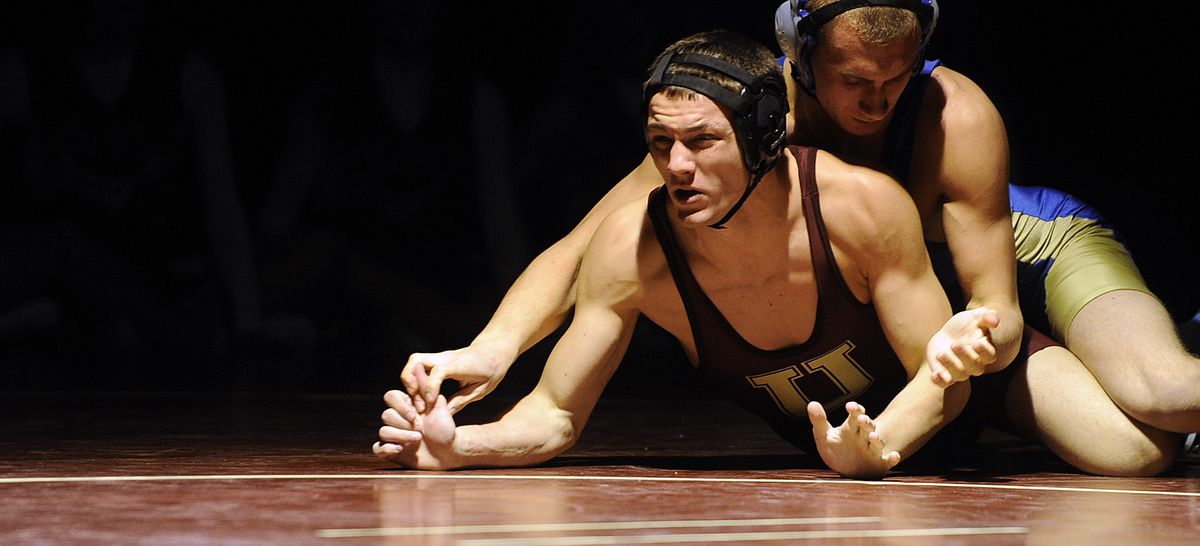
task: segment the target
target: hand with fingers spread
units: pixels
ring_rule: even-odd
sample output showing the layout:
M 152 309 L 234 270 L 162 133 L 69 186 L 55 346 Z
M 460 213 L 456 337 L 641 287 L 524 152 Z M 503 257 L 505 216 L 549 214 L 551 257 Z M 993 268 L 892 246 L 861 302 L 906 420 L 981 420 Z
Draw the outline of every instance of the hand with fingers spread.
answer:
M 473 346 L 436 353 L 415 353 L 410 356 L 401 374 L 401 380 L 418 413 L 425 413 L 427 408 L 432 406 L 440 393 L 442 385 L 447 379 L 457 381 L 460 387 L 448 400 L 448 410 L 453 415 L 467 405 L 481 399 L 494 390 L 503 378 L 512 362 L 497 351 L 485 347 Z
M 886 443 L 880 433 L 876 430 L 874 421 L 867 415 L 864 407 L 855 402 L 847 403 L 848 418 L 841 426 L 835 427 L 830 424 L 821 403 L 809 402 L 808 411 L 818 452 L 828 467 L 844 477 L 858 479 L 880 479 L 901 460 L 898 451 L 886 450 Z
M 384 399 L 388 406 L 382 415 L 383 426 L 379 429 L 379 441 L 372 446 L 376 456 L 405 467 L 417 469 L 443 468 L 455 437 L 455 423 L 443 396 L 438 396 L 428 411 L 422 414 L 417 411 L 410 395 L 398 390 L 391 390 L 385 394 Z
M 927 347 L 927 357 L 932 373 L 933 382 L 943 387 L 985 373 L 987 367 L 996 361 L 997 352 L 991 340 L 990 330 L 998 326 L 999 320 L 997 312 L 987 308 L 981 307 L 960 312 L 952 316 L 930 340 Z

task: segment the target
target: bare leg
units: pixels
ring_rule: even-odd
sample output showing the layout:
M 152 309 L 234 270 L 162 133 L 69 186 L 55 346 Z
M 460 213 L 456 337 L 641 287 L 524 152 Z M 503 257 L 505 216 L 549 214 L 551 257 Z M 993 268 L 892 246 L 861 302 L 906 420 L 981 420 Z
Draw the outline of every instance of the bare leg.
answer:
M 1188 353 L 1180 341 L 1175 325 L 1163 305 L 1149 294 L 1131 290 L 1120 290 L 1103 295 L 1085 306 L 1075 318 L 1066 335 L 1066 345 L 1088 368 L 1118 406 L 1135 419 L 1160 429 L 1176 432 L 1200 432 L 1200 359 Z
M 1133 420 L 1117 407 L 1089 371 L 1071 352 L 1061 347 L 1048 347 L 1034 354 L 1026 362 L 1012 364 L 1019 367 L 1008 390 L 1006 404 L 1009 417 L 1019 433 L 1040 442 L 1069 464 L 1092 474 L 1120 476 L 1146 476 L 1160 473 L 1170 466 L 1179 448 L 1180 441 L 1178 435 L 1159 430 Z

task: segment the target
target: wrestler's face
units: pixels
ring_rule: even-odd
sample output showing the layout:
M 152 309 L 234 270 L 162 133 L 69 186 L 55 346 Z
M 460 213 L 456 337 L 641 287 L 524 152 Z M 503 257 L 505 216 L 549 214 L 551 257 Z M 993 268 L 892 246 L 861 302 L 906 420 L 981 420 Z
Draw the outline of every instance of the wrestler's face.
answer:
M 816 95 L 823 109 L 843 131 L 856 136 L 868 136 L 880 133 L 885 129 L 899 97 L 910 79 L 913 62 L 918 54 L 919 44 L 914 40 L 899 40 L 892 44 L 885 46 L 864 43 L 855 33 L 835 24 L 822 35 L 822 41 L 814 51 L 811 60 Z
M 706 226 L 716 222 L 735 205 L 750 181 L 732 125 L 723 109 L 710 99 L 698 94 L 668 98 L 665 92 L 660 92 L 650 99 L 646 132 L 651 155 L 660 174 L 666 184 L 669 197 L 677 216 L 687 226 Z

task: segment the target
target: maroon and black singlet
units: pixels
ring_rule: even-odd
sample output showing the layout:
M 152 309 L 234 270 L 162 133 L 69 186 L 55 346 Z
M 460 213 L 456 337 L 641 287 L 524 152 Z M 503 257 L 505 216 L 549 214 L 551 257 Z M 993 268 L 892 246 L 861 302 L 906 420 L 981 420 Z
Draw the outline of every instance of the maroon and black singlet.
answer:
M 839 424 L 846 419 L 845 403 L 853 400 L 862 404 L 875 415 L 907 384 L 907 374 L 883 332 L 873 304 L 859 302 L 847 286 L 834 259 L 821 215 L 814 171 L 816 149 L 793 146 L 798 165 L 814 273 L 818 288 L 815 323 L 809 339 L 800 344 L 776 350 L 764 350 L 750 344 L 730 325 L 693 276 L 667 218 L 667 194 L 661 187 L 650 194 L 649 214 L 687 312 L 698 355 L 698 369 L 708 384 L 770 424 L 781 436 L 811 454 L 814 446 L 806 405 L 813 400 L 823 403 L 831 423 Z

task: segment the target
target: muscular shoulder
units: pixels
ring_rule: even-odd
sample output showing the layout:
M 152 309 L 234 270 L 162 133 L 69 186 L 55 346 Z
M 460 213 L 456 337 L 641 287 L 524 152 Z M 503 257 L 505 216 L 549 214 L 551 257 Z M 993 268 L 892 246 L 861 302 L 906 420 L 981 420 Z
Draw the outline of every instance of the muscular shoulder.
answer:
M 932 74 L 933 82 L 926 94 L 920 130 L 922 134 L 917 143 L 919 155 L 927 160 L 914 162 L 913 178 L 934 180 L 950 200 L 969 199 L 978 192 L 990 193 L 995 188 L 1007 183 L 1008 153 L 1007 136 L 1002 118 L 992 102 L 983 90 L 966 76 L 945 67 L 938 67 Z
M 614 210 L 603 219 L 590 241 L 583 257 L 579 279 L 579 297 L 599 298 L 613 305 L 625 304 L 634 307 L 643 283 L 648 243 L 655 239 L 646 213 L 647 205 L 645 198 L 622 206 Z
M 857 261 L 866 262 L 891 254 L 897 250 L 906 249 L 922 239 L 920 221 L 911 197 L 892 177 L 872 169 L 847 163 L 829 153 L 822 151 L 817 156 L 817 175 L 822 217 L 834 247 L 843 250 Z
M 816 169 L 822 214 L 829 229 L 835 223 L 839 229 L 874 229 L 904 220 L 915 211 L 912 200 L 896 180 L 886 174 L 870 168 L 848 163 L 828 152 L 818 151 Z
M 995 106 L 983 90 L 967 76 L 943 66 L 935 69 L 931 76 L 934 84 L 926 96 L 926 111 L 940 111 L 940 123 L 949 134 L 962 134 L 983 130 L 1003 129 L 1001 120 Z M 929 108 L 929 106 L 940 106 L 940 108 Z

